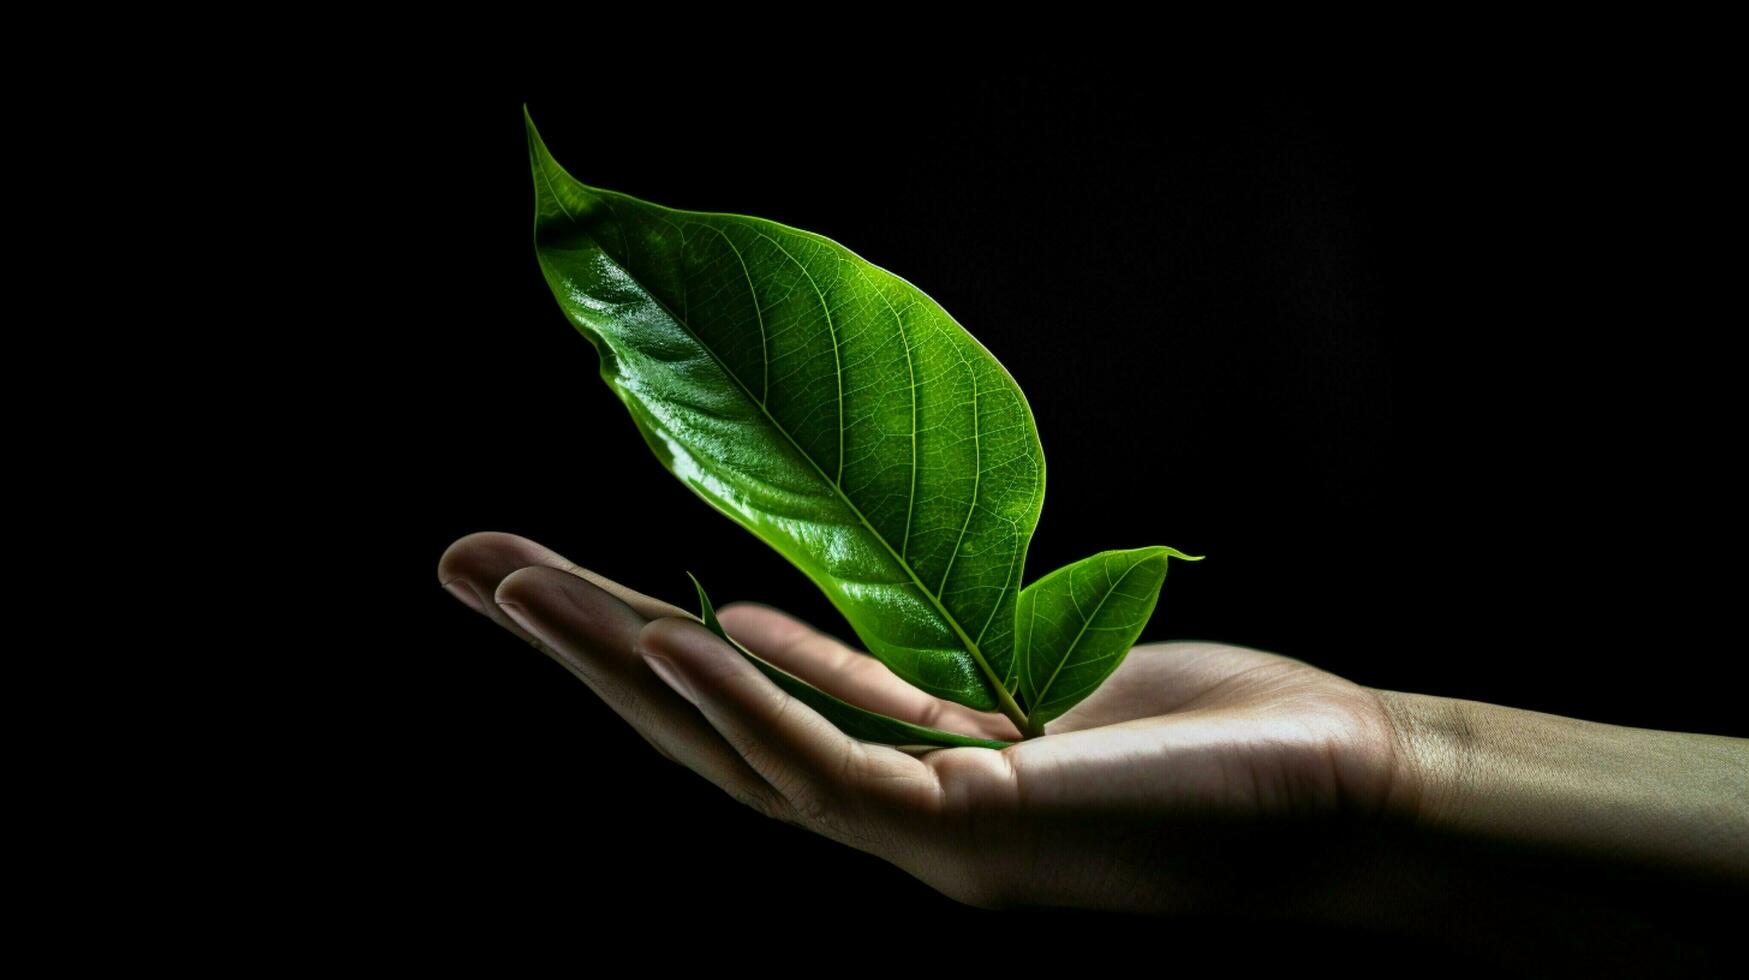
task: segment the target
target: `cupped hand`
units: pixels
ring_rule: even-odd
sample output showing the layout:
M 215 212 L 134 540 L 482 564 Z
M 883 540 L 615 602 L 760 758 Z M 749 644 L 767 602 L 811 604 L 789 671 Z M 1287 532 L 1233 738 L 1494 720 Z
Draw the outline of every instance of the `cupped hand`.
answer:
M 882 663 L 775 609 L 740 602 L 718 610 L 724 629 L 753 652 L 844 700 L 918 724 L 1016 743 L 1005 749 L 945 748 L 920 753 L 853 739 L 774 684 L 685 610 L 627 589 L 525 538 L 481 532 L 455 541 L 439 561 L 439 580 L 461 600 L 565 665 L 657 749 L 760 812 L 880 856 L 955 899 L 983 907 L 1042 905 L 1161 911 L 1195 909 L 1271 895 L 1288 902 L 1341 852 L 1323 845 L 1333 827 L 1339 835 L 1413 812 L 1418 782 L 1378 693 L 1286 656 L 1205 641 L 1137 645 L 1100 689 L 1048 726 L 1047 735 L 1022 741 L 1009 719 L 934 698 L 896 678 Z

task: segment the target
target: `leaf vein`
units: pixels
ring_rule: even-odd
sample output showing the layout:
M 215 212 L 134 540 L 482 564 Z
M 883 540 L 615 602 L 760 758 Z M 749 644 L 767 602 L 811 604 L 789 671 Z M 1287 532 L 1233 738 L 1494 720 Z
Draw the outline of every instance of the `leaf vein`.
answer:
M 840 343 L 836 326 L 831 315 L 830 307 L 809 270 L 775 239 L 756 229 L 755 233 L 777 247 L 802 273 L 814 290 L 823 310 L 832 342 L 837 388 L 838 423 L 837 430 L 838 441 L 837 470 L 834 485 L 842 487 L 845 433 L 843 399 L 843 372 L 840 354 Z

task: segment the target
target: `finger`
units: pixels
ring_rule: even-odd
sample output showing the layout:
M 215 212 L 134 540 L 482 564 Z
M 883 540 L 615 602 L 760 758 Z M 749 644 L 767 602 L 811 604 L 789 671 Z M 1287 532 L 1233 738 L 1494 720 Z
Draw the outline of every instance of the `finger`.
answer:
M 704 776 L 731 795 L 768 816 L 782 816 L 779 796 L 696 711 L 653 675 L 633 650 L 636 637 L 649 622 L 640 612 L 590 581 L 545 564 L 522 568 L 506 576 L 493 591 L 494 606 L 543 650 L 581 679 L 662 754 Z
M 938 788 L 932 771 L 918 759 L 888 747 L 851 739 L 810 707 L 783 691 L 733 648 L 694 620 L 660 619 L 653 621 L 639 633 L 636 646 L 657 674 L 695 705 L 730 745 L 814 827 L 844 839 L 872 831 L 862 824 L 871 804 L 917 806 Z
M 477 532 L 460 538 L 448 547 L 438 562 L 438 578 L 441 584 L 465 604 L 527 640 L 523 630 L 501 612 L 492 601 L 494 591 L 505 577 L 522 567 L 539 566 L 554 568 L 585 579 L 612 595 L 647 619 L 689 615 L 678 607 L 642 594 L 576 564 L 554 551 L 527 538 L 502 532 Z
M 998 713 L 982 712 L 931 695 L 905 682 L 876 658 L 851 648 L 780 610 L 753 603 L 738 603 L 726 606 L 717 614 L 725 630 L 759 656 L 837 697 L 864 708 L 927 727 L 988 738 L 1015 741 L 1022 737 L 1010 719 Z

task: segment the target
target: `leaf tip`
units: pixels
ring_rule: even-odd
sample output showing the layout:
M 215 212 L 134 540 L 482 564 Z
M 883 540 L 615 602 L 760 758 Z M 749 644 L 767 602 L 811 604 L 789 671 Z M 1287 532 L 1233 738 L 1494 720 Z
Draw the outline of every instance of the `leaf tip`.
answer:
M 545 166 L 550 154 L 533 120 L 526 102 L 522 108 L 525 124 L 525 128 L 532 165 L 538 170 Z
M 726 640 L 728 636 L 718 620 L 712 603 L 697 576 L 687 569 L 686 573 L 695 586 L 701 610 L 697 617 L 699 621 L 714 633 Z

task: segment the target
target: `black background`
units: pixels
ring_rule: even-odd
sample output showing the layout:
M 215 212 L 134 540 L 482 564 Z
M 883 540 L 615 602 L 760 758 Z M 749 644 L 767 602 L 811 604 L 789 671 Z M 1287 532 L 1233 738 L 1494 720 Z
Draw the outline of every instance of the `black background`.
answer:
M 362 399 L 332 457 L 340 519 L 371 539 L 365 604 L 382 640 L 334 639 L 337 677 L 382 665 L 394 692 L 371 703 L 382 738 L 376 785 L 407 815 L 368 846 L 420 855 L 387 904 L 411 897 L 461 933 L 514 920 L 598 938 L 634 921 L 685 924 L 699 954 L 753 950 L 781 925 L 879 962 L 904 963 L 912 944 L 1001 929 L 1019 946 L 1040 928 L 1120 937 L 1124 955 L 1242 948 L 1255 964 L 1285 966 L 1420 949 L 1405 940 L 1279 925 L 1258 943 L 1246 927 L 1049 913 L 1013 920 L 956 905 L 883 861 L 755 816 L 698 776 L 667 763 L 570 675 L 441 591 L 434 566 L 451 540 L 478 529 L 519 532 L 634 588 L 687 605 L 689 569 L 723 602 L 757 598 L 850 637 L 822 595 L 778 555 L 695 498 L 656 462 L 548 291 L 534 259 L 523 101 L 559 161 L 582 181 L 675 207 L 755 214 L 821 233 L 909 279 L 951 312 L 1013 373 L 1032 405 L 1048 461 L 1047 492 L 1027 579 L 1100 549 L 1167 544 L 1208 559 L 1174 565 L 1145 640 L 1205 638 L 1284 652 L 1369 686 L 1482 700 L 1625 725 L 1749 736 L 1738 690 L 1724 680 L 1736 663 L 1738 386 L 1720 343 L 1737 330 L 1731 268 L 1710 242 L 1731 212 L 1716 97 L 1627 73 L 1399 74 L 1351 85 L 1193 83 L 1085 67 L 1044 65 L 997 74 L 755 73 L 728 84 L 708 69 L 534 90 L 395 89 L 360 111 L 380 152 L 330 178 L 373 215 L 335 243 L 363 257 L 331 331 L 340 382 Z M 992 955 L 973 943 L 956 954 L 960 966 Z

